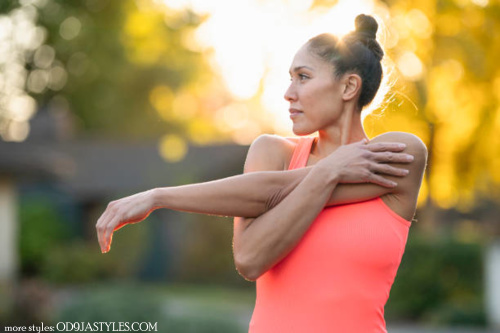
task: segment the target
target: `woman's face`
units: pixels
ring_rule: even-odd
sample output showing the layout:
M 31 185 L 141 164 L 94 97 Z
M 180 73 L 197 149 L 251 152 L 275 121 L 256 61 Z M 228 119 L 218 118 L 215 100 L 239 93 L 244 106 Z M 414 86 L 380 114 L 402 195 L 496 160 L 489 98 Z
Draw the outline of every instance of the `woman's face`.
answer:
M 342 110 L 342 97 L 341 90 L 343 86 L 340 81 L 334 79 L 333 66 L 320 58 L 309 51 L 306 44 L 299 50 L 295 56 L 290 69 L 291 81 L 290 85 L 286 92 L 284 97 L 290 104 L 290 117 L 293 122 L 293 132 L 297 135 L 307 135 L 326 128 L 336 122 Z

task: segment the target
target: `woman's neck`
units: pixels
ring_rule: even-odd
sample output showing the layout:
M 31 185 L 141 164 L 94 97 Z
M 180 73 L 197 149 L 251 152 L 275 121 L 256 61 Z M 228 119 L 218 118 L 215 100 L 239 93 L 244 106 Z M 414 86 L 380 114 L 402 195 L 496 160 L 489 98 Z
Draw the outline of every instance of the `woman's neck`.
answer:
M 361 112 L 356 109 L 349 109 L 344 111 L 336 123 L 331 125 L 327 128 L 318 131 L 318 136 L 319 138 L 315 145 L 313 154 L 321 158 L 326 157 L 340 146 L 360 141 L 360 140 L 368 138 L 362 126 L 361 117 Z

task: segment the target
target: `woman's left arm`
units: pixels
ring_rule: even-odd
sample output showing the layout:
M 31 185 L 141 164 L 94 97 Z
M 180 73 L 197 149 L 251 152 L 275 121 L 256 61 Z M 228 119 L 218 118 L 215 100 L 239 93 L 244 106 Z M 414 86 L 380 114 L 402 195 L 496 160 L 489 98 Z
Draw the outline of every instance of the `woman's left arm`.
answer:
M 256 217 L 263 214 L 283 200 L 301 182 L 311 169 L 309 167 L 290 171 L 267 171 L 250 173 L 204 183 L 172 187 L 157 188 L 110 202 L 96 224 L 97 233 L 102 252 L 109 251 L 113 233 L 125 225 L 142 221 L 155 209 L 162 208 L 206 214 L 229 216 Z M 376 179 L 366 179 L 367 184 L 342 184 L 338 186 L 339 194 L 333 194 L 327 205 L 360 201 L 379 196 L 391 190 L 390 180 L 386 176 L 392 174 L 397 182 L 404 178 L 400 168 L 396 168 L 387 164 L 391 162 L 408 163 L 407 154 L 402 154 L 398 144 L 391 142 L 382 142 L 378 139 L 370 143 L 371 147 L 377 147 L 372 152 L 377 164 L 385 164 L 384 176 Z

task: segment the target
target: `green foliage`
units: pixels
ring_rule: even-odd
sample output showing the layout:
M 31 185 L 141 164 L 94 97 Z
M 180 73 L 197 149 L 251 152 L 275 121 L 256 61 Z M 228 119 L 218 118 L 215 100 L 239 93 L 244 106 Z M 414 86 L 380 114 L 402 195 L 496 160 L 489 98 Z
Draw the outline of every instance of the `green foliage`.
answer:
M 37 60 L 35 49 L 19 64 L 25 68 L 27 83 L 30 74 L 38 70 L 50 72 L 51 68 L 56 68 L 64 77 L 61 84 L 34 88 L 28 82 L 23 88 L 37 100 L 38 107 L 70 113 L 78 130 L 108 137 L 154 139 L 168 131 L 187 135 L 189 125 L 186 117 L 172 118 L 165 122 L 166 114 L 171 108 L 172 100 L 162 104 L 163 115 L 152 105 L 151 98 L 152 91 L 159 86 L 167 88 L 171 97 L 180 92 L 195 96 L 200 92 L 193 87 L 194 81 L 198 84 L 209 80 L 210 68 L 201 52 L 192 47 L 192 32 L 202 21 L 202 17 L 188 10 L 176 11 L 153 1 L 126 0 L 122 1 L 99 0 L 77 1 L 49 0 L 43 1 L 25 1 L 1 0 L 0 5 L 0 14 L 14 16 L 13 11 L 20 8 L 28 16 L 33 16 L 37 26 L 46 36 L 40 45 L 56 56 L 46 64 Z
M 184 258 L 182 267 L 179 268 L 179 282 L 188 283 L 211 283 L 216 284 L 248 287 L 251 285 L 246 281 L 236 272 L 233 259 L 231 242 L 232 238 L 232 224 L 228 218 L 210 216 L 190 215 L 187 224 L 188 235 L 185 236 L 185 241 L 183 245 Z
M 52 1 L 40 11 L 40 23 L 49 30 L 48 44 L 54 47 L 58 58 L 65 64 L 68 71 L 68 81 L 57 100 L 62 96 L 67 100 L 72 111 L 81 122 L 83 130 L 102 135 L 117 137 L 156 138 L 167 130 L 180 130 L 179 124 L 162 122 L 160 117 L 149 101 L 150 92 L 157 85 L 167 86 L 175 92 L 199 77 L 201 72 L 207 69 L 200 54 L 187 49 L 180 43 L 184 31 L 199 24 L 199 18 L 194 15 L 182 15 L 174 27 L 169 26 L 159 10 L 138 8 L 135 1 L 90 1 L 82 2 Z M 82 25 L 80 34 L 72 40 L 62 39 L 59 32 L 61 24 L 69 17 L 74 17 L 80 21 Z M 47 92 L 38 97 L 42 104 L 50 103 L 54 93 Z
M 0 2 L 0 14 L 9 12 L 13 9 L 18 7 L 19 6 L 19 2 L 16 0 L 3 0 L 1 1 Z
M 19 242 L 22 267 L 22 271 L 29 274 L 38 273 L 40 264 L 44 260 L 46 251 L 49 248 L 63 244 L 68 239 L 69 231 L 62 217 L 58 212 L 53 202 L 48 199 L 29 197 L 21 201 L 20 208 L 20 240 Z
M 58 246 L 53 246 L 45 250 L 44 257 L 41 266 L 41 276 L 46 280 L 55 283 L 86 283 L 94 281 L 96 278 L 108 276 L 113 273 L 113 263 L 108 260 L 103 261 L 102 256 L 96 246 L 90 246 L 82 241 L 74 241 L 70 243 Z
M 423 321 L 437 325 L 448 326 L 486 326 L 486 319 L 483 307 L 483 303 L 480 303 L 479 300 L 475 300 L 471 303 L 463 304 L 465 303 L 446 303 L 434 309 L 426 314 Z
M 100 279 L 112 277 L 116 278 L 132 276 L 140 269 L 141 261 L 147 238 L 147 225 L 138 225 L 133 228 L 125 228 L 119 231 L 114 235 L 121 240 L 113 244 L 113 251 L 105 255 L 101 254 L 97 241 L 93 239 L 86 241 L 80 236 L 74 236 L 68 227 L 69 222 L 58 210 L 54 202 L 44 197 L 36 195 L 28 196 L 21 200 L 20 211 L 20 255 L 21 269 L 23 276 L 37 276 L 48 282 L 57 284 L 86 283 Z
M 415 233 L 410 236 L 405 253 L 386 307 L 386 314 L 388 319 L 407 320 L 421 320 L 441 324 L 458 324 L 485 325 L 485 316 L 483 306 L 483 275 L 482 248 L 479 243 L 461 243 L 452 239 L 429 238 L 419 234 Z

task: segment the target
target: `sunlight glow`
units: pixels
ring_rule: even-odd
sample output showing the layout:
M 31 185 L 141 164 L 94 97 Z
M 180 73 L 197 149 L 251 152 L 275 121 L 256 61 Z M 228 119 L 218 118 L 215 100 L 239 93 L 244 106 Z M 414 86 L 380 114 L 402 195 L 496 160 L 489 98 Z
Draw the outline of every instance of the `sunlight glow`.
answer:
M 430 23 L 426 15 L 421 11 L 417 9 L 411 9 L 405 16 L 406 20 L 414 33 L 418 36 L 422 38 L 429 38 L 432 32 L 432 28 Z
M 288 69 L 295 53 L 308 39 L 318 34 L 326 32 L 342 35 L 354 29 L 354 18 L 361 13 L 373 14 L 376 9 L 373 0 L 339 0 L 338 4 L 331 8 L 317 7 L 310 10 L 313 0 L 302 1 L 280 0 L 265 1 L 185 0 L 163 0 L 166 6 L 175 10 L 190 9 L 197 13 L 208 14 L 208 18 L 193 35 L 202 50 L 212 51 L 211 63 L 217 73 L 221 75 L 228 89 L 236 99 L 243 101 L 250 99 L 261 91 L 261 107 L 273 115 L 271 127 L 278 133 L 290 132 L 290 122 L 287 111 L 288 107 L 283 97 L 288 84 Z M 227 122 L 234 129 L 239 128 L 242 114 L 238 108 L 232 108 L 235 115 L 220 117 L 219 125 Z M 249 129 L 256 130 L 253 124 Z M 227 109 L 220 112 L 227 114 Z
M 489 4 L 489 0 L 472 0 L 473 3 L 481 7 L 485 7 Z

